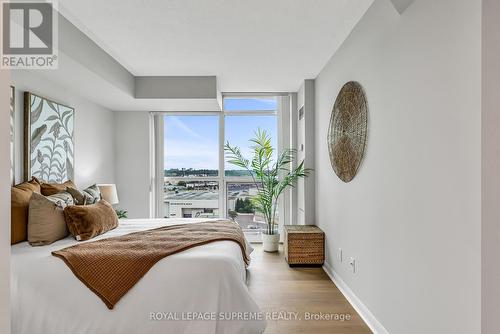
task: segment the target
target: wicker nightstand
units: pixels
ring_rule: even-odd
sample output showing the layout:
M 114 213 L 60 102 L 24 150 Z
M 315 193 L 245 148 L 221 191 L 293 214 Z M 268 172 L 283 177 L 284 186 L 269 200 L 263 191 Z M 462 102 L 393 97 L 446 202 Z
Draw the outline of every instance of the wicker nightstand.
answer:
M 285 259 L 289 265 L 322 265 L 324 262 L 324 232 L 316 226 L 312 225 L 284 225 L 284 247 Z

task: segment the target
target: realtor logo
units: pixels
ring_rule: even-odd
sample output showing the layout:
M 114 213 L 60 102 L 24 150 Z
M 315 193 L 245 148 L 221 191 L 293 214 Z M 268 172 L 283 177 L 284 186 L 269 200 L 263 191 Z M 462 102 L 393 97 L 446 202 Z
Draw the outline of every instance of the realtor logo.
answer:
M 14 1 L 16 2 L 4 1 L 2 4 L 3 20 L 2 53 L 1 68 L 18 69 L 53 69 L 57 68 L 57 13 L 54 2 Z

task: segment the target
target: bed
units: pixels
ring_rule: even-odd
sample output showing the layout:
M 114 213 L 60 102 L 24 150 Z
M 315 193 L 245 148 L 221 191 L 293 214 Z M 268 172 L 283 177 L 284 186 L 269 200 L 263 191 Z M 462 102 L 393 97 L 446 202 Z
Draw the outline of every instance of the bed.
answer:
M 52 256 L 51 252 L 78 243 L 71 236 L 47 246 L 32 247 L 26 242 L 13 245 L 11 251 L 11 321 L 12 333 L 19 334 L 30 333 L 71 334 L 106 333 L 134 334 L 163 333 L 229 334 L 244 333 L 263 333 L 266 325 L 258 306 L 250 295 L 246 285 L 246 269 L 239 245 L 231 241 L 220 241 L 192 248 L 167 257 L 160 261 L 123 297 L 113 310 L 109 310 L 104 303 L 81 282 L 61 259 Z M 119 227 L 91 240 L 96 240 L 164 226 L 207 221 L 198 219 L 158 219 L 154 220 L 121 220 Z M 248 243 L 246 252 L 251 253 L 252 249 Z

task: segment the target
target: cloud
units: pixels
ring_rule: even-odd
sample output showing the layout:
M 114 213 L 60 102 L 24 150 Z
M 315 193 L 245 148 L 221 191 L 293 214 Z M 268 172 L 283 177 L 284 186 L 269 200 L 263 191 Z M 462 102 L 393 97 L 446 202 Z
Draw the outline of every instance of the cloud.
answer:
M 176 130 L 180 129 L 181 130 L 186 134 L 196 139 L 201 140 L 205 140 L 205 138 L 185 124 L 182 120 L 175 116 L 170 116 L 168 119 L 169 122 L 172 122 L 171 126 Z

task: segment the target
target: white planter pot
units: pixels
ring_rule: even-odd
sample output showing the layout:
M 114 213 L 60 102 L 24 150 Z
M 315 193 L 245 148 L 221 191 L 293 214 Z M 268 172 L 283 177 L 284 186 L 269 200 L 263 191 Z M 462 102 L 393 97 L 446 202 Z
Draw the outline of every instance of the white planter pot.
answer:
M 267 252 L 277 252 L 279 247 L 279 245 L 280 235 L 278 234 L 270 235 L 263 232 L 262 231 L 263 250 Z

